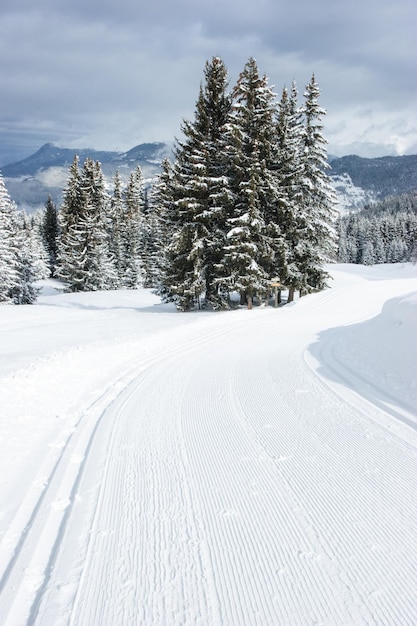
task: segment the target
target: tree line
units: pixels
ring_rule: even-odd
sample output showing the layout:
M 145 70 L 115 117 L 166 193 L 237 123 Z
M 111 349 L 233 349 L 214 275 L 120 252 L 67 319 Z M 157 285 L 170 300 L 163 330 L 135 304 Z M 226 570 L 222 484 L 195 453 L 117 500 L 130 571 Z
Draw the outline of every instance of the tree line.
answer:
M 159 175 L 147 191 L 139 168 L 132 172 L 126 186 L 117 172 L 110 193 L 98 162 L 87 159 L 82 166 L 75 156 L 59 212 L 49 198 L 42 216 L 31 224 L 18 219 L 0 177 L 0 207 L 6 218 L 0 222 L 4 235 L 0 240 L 1 301 L 23 302 L 20 284 L 30 285 L 42 271 L 33 271 L 35 256 L 42 257 L 40 251 L 25 252 L 32 274 L 22 278 L 24 246 L 19 244 L 18 230 L 30 232 L 26 241 L 38 239 L 43 251 L 43 265 L 73 291 L 125 288 L 134 288 L 140 285 L 155 288 L 165 301 L 173 301 L 180 311 L 203 306 L 215 309 L 230 307 L 235 294 L 249 306 L 270 296 L 272 279 L 278 280 L 288 288 L 290 301 L 295 290 L 305 293 L 324 288 L 328 276 L 324 268 L 325 263 L 336 258 L 335 197 L 327 173 L 326 141 L 322 133 L 322 119 L 325 113 L 318 103 L 320 93 L 314 74 L 305 90 L 303 103 L 299 105 L 296 84 L 284 89 L 279 101 L 265 75 L 260 74 L 255 59 L 248 60 L 234 87 L 230 90 L 226 67 L 220 58 L 214 56 L 206 65 L 192 121 L 184 121 L 181 127 L 183 138 L 176 141 L 173 160 L 164 160 Z
M 417 261 L 417 191 L 389 197 L 373 205 L 368 205 L 358 212 L 340 216 L 338 220 L 338 261 L 346 263 L 354 263 L 368 265 L 380 263 L 392 263 L 412 261 Z

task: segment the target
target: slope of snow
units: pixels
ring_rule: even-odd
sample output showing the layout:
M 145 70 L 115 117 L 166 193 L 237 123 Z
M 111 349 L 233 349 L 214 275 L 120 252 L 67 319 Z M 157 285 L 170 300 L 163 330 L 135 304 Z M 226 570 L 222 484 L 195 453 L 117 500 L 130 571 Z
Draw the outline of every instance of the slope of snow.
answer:
M 278 309 L 270 307 L 224 313 L 177 313 L 146 290 L 75 294 L 58 293 L 50 281 L 37 305 L 0 308 L 0 616 L 3 625 L 219 625 L 236 626 L 398 624 L 417 624 L 415 585 L 417 560 L 416 519 L 417 414 L 416 371 L 417 267 L 406 264 L 393 266 L 331 266 L 332 288 Z
M 335 174 L 330 176 L 330 183 L 336 192 L 337 200 L 336 208 L 340 213 L 344 213 L 352 211 L 357 211 L 364 207 L 367 204 L 371 204 L 376 201 L 375 194 L 371 191 L 355 186 L 349 174 L 345 173 L 343 174 Z

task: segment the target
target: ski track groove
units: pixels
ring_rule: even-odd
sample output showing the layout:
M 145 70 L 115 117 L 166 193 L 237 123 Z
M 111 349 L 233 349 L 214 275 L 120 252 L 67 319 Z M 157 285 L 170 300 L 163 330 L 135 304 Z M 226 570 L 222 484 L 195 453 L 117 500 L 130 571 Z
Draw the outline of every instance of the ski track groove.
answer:
M 218 466 L 213 474 L 213 484 L 217 475 L 228 475 L 232 468 L 219 461 L 219 449 L 226 457 L 232 446 L 235 451 L 245 429 L 241 420 L 246 421 L 249 442 L 257 442 L 263 455 L 278 469 L 279 478 L 283 479 L 288 498 L 297 501 L 294 510 L 299 512 L 301 536 L 295 538 L 302 546 L 302 537 L 308 537 L 312 544 L 297 553 L 311 559 L 311 563 L 305 563 L 302 578 L 306 589 L 322 577 L 319 587 L 325 598 L 307 594 L 318 602 L 313 608 L 314 618 L 325 624 L 348 624 L 360 622 L 373 624 L 412 624 L 417 614 L 411 582 L 414 578 L 412 548 L 409 544 L 415 522 L 413 507 L 402 508 L 396 497 L 397 490 L 415 502 L 414 475 L 416 461 L 415 448 L 373 422 L 364 414 L 350 410 L 342 400 L 322 383 L 318 384 L 299 356 L 289 371 L 299 371 L 300 380 L 292 381 L 285 377 L 285 371 L 274 372 L 275 364 L 281 361 L 270 356 L 266 367 L 262 367 L 263 347 L 257 347 L 250 357 L 257 366 L 251 368 L 249 362 L 233 364 L 233 381 L 221 401 L 233 398 L 240 408 L 228 407 L 216 413 L 211 396 L 223 385 L 221 379 L 200 390 L 198 405 L 188 409 L 189 415 L 202 414 L 194 430 L 199 438 L 203 423 L 219 422 L 219 431 L 212 433 L 212 452 L 216 449 Z M 324 572 L 332 572 L 344 586 L 344 594 L 339 604 L 333 596 L 334 586 Z M 223 544 L 217 540 L 211 551 L 220 559 L 226 559 L 218 545 L 228 545 L 234 539 L 224 530 Z M 254 393 L 257 388 L 265 390 L 265 376 L 269 378 L 271 397 L 268 402 Z M 380 519 L 378 505 L 388 498 L 392 508 L 386 519 Z M 290 605 L 302 607 L 304 591 L 297 597 L 293 585 L 291 594 L 287 597 Z M 252 624 L 252 618 L 232 614 L 224 623 Z M 229 420 L 240 421 L 240 430 L 230 437 L 231 425 L 224 429 L 227 414 Z M 283 623 L 298 623 L 303 618 L 299 615 L 281 615 Z M 263 624 L 275 623 L 264 606 Z M 205 468 L 199 478 L 207 483 L 201 493 L 210 490 Z M 338 494 L 338 485 L 351 482 L 355 485 Z M 204 451 L 198 448 L 198 440 L 193 440 L 187 448 L 198 449 L 198 458 Z M 326 568 L 313 568 L 311 564 L 325 559 Z M 402 456 L 404 469 L 399 477 L 397 460 Z M 250 577 L 251 581 L 262 579 L 262 572 L 257 571 Z M 223 580 L 233 580 L 233 566 Z M 287 527 L 286 545 L 291 545 L 291 536 Z M 228 605 L 229 590 L 225 589 L 224 604 Z M 285 566 L 294 565 L 294 558 L 288 558 Z M 219 561 L 218 570 L 224 572 L 225 564 Z M 335 612 L 329 618 L 328 609 L 330 604 Z M 336 474 L 337 480 L 332 481 L 329 469 Z M 307 395 L 317 401 L 309 406 Z M 233 491 L 241 493 L 244 488 L 242 484 Z M 350 413 L 351 417 L 346 424 L 342 418 Z M 296 464 L 292 461 L 298 455 L 302 462 Z M 306 415 L 314 418 L 305 425 Z M 258 528 L 254 539 L 263 535 Z M 349 613 L 348 606 L 356 607 L 353 613 Z M 302 392 L 294 403 L 298 389 Z M 268 476 L 263 472 L 264 485 Z M 357 449 L 352 462 L 349 458 Z M 309 394 L 305 393 L 306 384 L 309 388 Z M 387 561 L 389 574 L 386 578 Z
M 272 599 L 275 586 L 281 588 L 273 569 L 289 570 L 290 588 L 295 586 L 296 574 L 292 569 L 292 554 L 281 554 L 274 563 L 278 547 L 271 539 L 271 527 L 254 528 L 251 522 L 250 508 L 252 504 L 251 493 L 245 499 L 238 504 L 245 509 L 242 514 L 234 509 L 232 504 L 227 526 L 218 529 L 219 536 L 213 535 L 212 553 L 219 559 L 216 570 L 222 572 L 220 583 L 223 588 L 223 605 L 235 608 L 230 616 L 225 616 L 224 624 L 253 624 L 257 614 L 260 613 L 260 624 L 277 624 L 276 608 Z M 201 469 L 200 482 L 205 480 L 206 484 L 200 490 L 200 498 L 206 493 L 212 493 L 218 475 L 232 476 L 234 469 L 243 460 L 247 467 L 241 476 L 235 472 L 237 484 L 223 495 L 225 499 L 232 494 L 247 492 L 247 475 L 251 465 L 255 464 L 259 483 L 270 486 L 272 499 L 268 497 L 268 506 L 269 516 L 278 524 L 289 512 L 280 492 L 277 499 L 271 482 L 276 480 L 276 468 L 267 461 L 262 449 L 253 449 L 253 442 L 242 425 L 238 410 L 233 406 L 227 406 L 228 410 L 217 415 L 211 405 L 208 396 L 199 397 L 199 406 L 212 408 L 213 412 L 205 411 L 195 425 L 195 433 L 200 434 L 202 423 L 218 422 L 228 426 L 226 430 L 216 428 L 211 434 L 212 446 L 209 451 L 217 450 L 216 461 L 219 465 L 209 475 L 205 464 Z M 294 550 L 302 544 L 302 535 L 294 522 L 286 527 L 285 546 L 292 545 Z M 303 593 L 297 594 L 292 591 L 287 596 L 287 606 L 303 607 Z M 194 440 L 188 449 L 195 450 L 196 462 L 204 453 L 204 449 L 198 448 L 198 440 Z M 281 615 L 282 623 L 293 623 L 294 615 Z M 269 589 L 263 605 L 256 608 L 258 598 L 265 597 L 265 587 Z M 235 453 L 232 462 L 227 463 L 228 453 L 232 447 Z M 252 569 L 243 576 L 237 577 L 237 572 L 244 572 L 249 562 Z M 230 398 L 236 397 L 236 388 L 232 387 L 226 397 Z M 238 545 L 243 547 L 244 560 L 239 563 L 239 552 Z M 205 501 L 205 506 L 209 515 L 212 503 Z M 210 389 L 212 393 L 222 381 L 218 381 Z M 188 410 L 191 415 L 196 413 L 198 406 Z M 206 437 L 200 444 L 207 445 L 208 438 Z M 237 422 L 239 428 L 235 431 L 233 422 Z M 216 528 L 216 519 L 209 527 Z M 228 546 L 229 553 L 225 553 L 224 546 Z M 231 416 L 225 424 L 225 415 Z M 229 586 L 234 586 L 233 593 Z M 230 505 L 222 507 L 227 510 Z M 221 462 L 224 456 L 225 462 Z M 205 390 L 201 389 L 203 395 Z
M 379 519 L 377 503 L 391 495 L 391 505 L 394 511 L 399 507 L 394 498 L 400 481 L 401 493 L 407 493 L 407 485 L 413 486 L 412 476 L 415 469 L 415 450 L 397 438 L 389 436 L 389 442 L 397 444 L 397 454 L 390 456 L 386 439 L 383 451 L 388 453 L 383 462 L 379 462 L 381 449 L 376 449 L 373 439 L 359 438 L 358 433 L 363 430 L 364 422 L 370 432 L 374 427 L 364 415 L 352 414 L 352 419 L 359 421 L 360 429 L 352 429 L 351 422 L 345 434 L 340 428 L 346 425 L 341 421 L 337 422 L 339 429 L 325 433 L 325 439 L 313 431 L 315 413 L 302 401 L 294 419 L 293 427 L 287 431 L 277 426 L 276 432 L 280 436 L 274 438 L 274 429 L 268 430 L 273 439 L 267 441 L 262 431 L 262 421 L 256 422 L 256 405 L 251 408 L 252 398 L 247 396 L 244 401 L 245 410 L 266 451 L 272 458 L 278 449 L 281 454 L 294 458 L 298 446 L 304 461 L 300 464 L 282 464 L 282 472 L 293 492 L 303 504 L 304 514 L 308 511 L 315 521 L 313 529 L 327 528 L 330 535 L 326 553 L 332 558 L 331 546 L 336 546 L 346 571 L 338 563 L 339 577 L 345 574 L 347 589 L 351 585 L 357 594 L 362 586 L 366 595 L 361 597 L 361 604 L 366 607 L 368 594 L 373 593 L 367 581 L 375 581 L 375 572 L 381 573 L 386 567 L 387 554 L 378 555 L 376 548 L 372 552 L 372 545 L 384 547 L 388 535 L 393 554 L 398 557 L 398 564 L 391 557 L 391 566 L 398 576 L 390 576 L 390 589 L 385 589 L 386 595 L 379 596 L 378 601 L 372 609 L 370 619 L 386 601 L 385 610 L 381 610 L 377 623 L 408 623 L 397 621 L 403 618 L 402 604 L 397 598 L 402 598 L 409 615 L 415 614 L 412 589 L 408 588 L 404 594 L 404 580 L 413 581 L 412 562 L 409 551 L 410 530 L 415 522 L 415 514 L 410 509 L 408 519 L 404 520 L 404 511 L 392 517 L 388 514 L 387 519 Z M 294 391 L 294 384 L 284 378 L 286 373 L 281 370 L 271 376 L 272 381 L 276 381 L 276 410 L 279 414 L 279 420 L 284 422 L 292 412 L 279 410 L 284 406 L 288 390 Z M 325 478 L 329 468 L 335 468 L 338 476 L 349 470 L 344 484 L 354 483 L 355 487 L 342 493 L 332 487 L 331 481 Z M 372 458 L 380 476 L 369 482 L 365 468 L 360 467 L 360 459 Z M 408 454 L 407 472 L 399 476 L 396 462 L 399 446 L 402 454 L 412 451 L 414 455 Z M 367 454 L 355 455 L 355 464 L 348 463 L 349 450 L 356 450 L 359 444 L 367 448 Z M 336 415 L 342 403 L 336 396 L 327 393 L 328 401 L 335 405 L 333 409 Z M 309 429 L 300 429 L 300 419 L 310 415 Z M 363 558 L 355 548 L 359 540 L 368 557 Z M 298 430 L 300 438 L 296 447 L 289 437 Z M 373 526 L 369 526 L 369 520 L 362 522 L 362 510 L 374 520 Z M 319 469 L 321 478 L 319 485 L 313 479 Z M 323 425 L 323 408 L 319 415 L 321 428 Z M 392 621 L 384 622 L 387 614 L 393 616 Z M 271 370 L 277 361 L 271 358 Z M 357 533 L 354 529 L 355 525 L 361 524 Z M 378 487 L 378 494 L 373 491 L 376 483 Z M 314 393 L 322 392 L 316 385 Z M 308 459 L 315 462 L 309 468 Z M 343 484 L 340 479 L 335 481 L 336 485 Z M 349 441 L 352 431 L 356 437 Z M 349 411 L 344 405 L 343 414 Z M 377 425 L 376 434 L 382 430 Z M 323 507 L 323 497 L 328 504 Z M 283 399 L 281 390 L 286 390 Z M 356 586 L 356 577 L 361 577 Z M 248 389 L 243 383 L 241 389 Z M 325 518 L 331 512 L 332 518 Z M 288 370 L 294 372 L 294 366 Z
M 37 500 L 29 490 L 25 510 L 16 513 L 19 531 L 5 568 L 0 596 L 0 614 L 8 616 L 1 626 L 184 626 L 304 626 L 315 623 L 324 626 L 412 626 L 417 623 L 417 607 L 411 581 L 416 579 L 415 564 L 415 491 L 416 447 L 381 424 L 381 409 L 364 401 L 353 408 L 315 373 L 304 356 L 305 336 L 313 338 L 315 329 L 305 326 L 301 307 L 290 312 L 300 323 L 300 340 L 283 337 L 267 322 L 262 342 L 251 342 L 251 325 L 258 325 L 273 312 L 255 311 L 252 317 L 204 329 L 203 334 L 132 369 L 116 383 L 117 391 L 108 388 L 87 411 L 58 457 L 46 485 Z M 38 559 L 36 546 L 44 523 L 56 529 L 48 541 L 47 560 L 34 589 L 27 591 L 23 574 Z M 352 289 L 347 288 L 322 293 L 310 307 L 318 310 Z M 83 439 L 83 459 L 75 472 L 70 460 Z M 64 484 L 69 506 L 59 511 Z M 228 350 L 225 355 L 223 337 L 228 334 Z
M 79 421 L 71 430 L 65 443 L 60 443 L 61 452 L 56 456 L 52 453 L 46 458 L 9 527 L 13 533 L 11 537 L 8 531 L 2 539 L 1 562 L 3 572 L 0 585 L 0 614 L 3 620 L 2 625 L 16 626 L 21 623 L 25 624 L 27 619 L 32 622 L 37 603 L 46 583 L 58 545 L 62 537 L 84 461 L 90 447 L 100 420 L 102 409 L 102 403 L 107 404 L 114 399 L 114 390 L 125 384 L 132 372 L 128 372 L 114 382 L 112 388 L 108 389 L 92 402 L 88 408 L 81 413 Z M 14 589 L 13 595 L 7 592 L 10 588 Z M 38 482 L 43 487 L 39 493 Z
M 90 538 L 86 551 L 80 583 L 68 611 L 71 615 L 69 624 L 142 624 L 191 623 L 199 624 L 216 623 L 206 616 L 211 609 L 207 605 L 206 593 L 201 587 L 206 584 L 205 576 L 211 576 L 211 568 L 201 563 L 205 551 L 197 551 L 201 538 L 197 535 L 191 500 L 186 501 L 187 483 L 178 451 L 178 428 L 176 418 L 172 423 L 162 418 L 169 411 L 155 409 L 155 393 L 147 393 L 148 401 L 136 409 L 130 405 L 137 403 L 136 396 L 141 397 L 141 389 L 161 385 L 160 380 L 171 376 L 179 355 L 186 362 L 215 338 L 226 334 L 229 330 L 221 328 L 193 341 L 192 345 L 175 349 L 171 355 L 164 354 L 134 382 L 108 410 L 107 420 L 114 421 L 114 439 L 108 446 L 103 477 L 91 524 Z M 187 594 L 176 592 L 174 606 L 166 606 L 167 584 L 181 589 L 184 584 Z M 181 552 L 188 543 L 190 555 L 186 571 L 176 572 L 177 564 L 184 556 Z M 112 598 L 95 597 L 98 589 L 109 587 L 113 589 Z M 130 594 L 126 592 L 126 586 L 121 585 L 119 596 L 114 590 L 123 578 L 130 587 Z M 152 436 L 161 437 L 163 433 L 163 444 L 154 449 Z M 118 450 L 126 450 L 134 457 L 127 461 L 124 454 L 117 459 Z M 48 624 L 46 607 L 37 623 Z M 143 533 L 136 544 L 132 545 L 132 532 Z M 183 537 L 179 545 L 176 533 L 191 534 L 191 538 Z M 125 523 L 134 524 L 130 534 L 126 536 Z M 94 558 L 101 553 L 111 555 L 108 559 Z M 133 415 L 136 411 L 137 415 L 129 421 L 124 417 Z M 51 585 L 48 594 L 54 594 L 54 586 Z M 142 440 L 138 435 L 137 417 Z M 103 529 L 107 541 L 102 541 Z M 199 588 L 197 603 L 194 596 Z M 180 370 L 178 384 L 182 384 Z M 147 569 L 140 573 L 145 563 Z M 142 598 L 139 604 L 135 596 Z M 118 493 L 123 485 L 123 494 Z M 118 559 L 115 570 L 115 555 Z M 173 406 L 177 402 L 174 395 Z
M 84 469 L 88 451 L 91 446 L 105 410 L 115 399 L 143 369 L 164 360 L 165 355 L 150 358 L 138 367 L 133 367 L 113 382 L 84 410 L 80 412 L 80 419 L 68 433 L 67 440 L 51 444 L 52 452 L 45 460 L 9 526 L 10 532 L 6 532 L 2 540 L 0 555 L 1 576 L 0 593 L 0 614 L 2 618 L 2 626 L 15 626 L 19 624 L 34 623 L 42 597 L 48 582 L 54 563 L 76 496 L 76 488 Z M 82 459 L 80 463 L 74 462 L 75 457 Z

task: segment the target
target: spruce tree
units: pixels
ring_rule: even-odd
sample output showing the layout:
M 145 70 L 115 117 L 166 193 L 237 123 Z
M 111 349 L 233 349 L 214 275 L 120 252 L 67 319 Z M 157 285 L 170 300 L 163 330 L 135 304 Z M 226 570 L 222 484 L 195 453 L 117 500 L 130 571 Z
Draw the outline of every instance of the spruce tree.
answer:
M 17 244 L 16 258 L 17 262 L 17 274 L 18 278 L 17 283 L 11 288 L 11 294 L 14 304 L 33 304 L 36 300 L 40 290 L 34 283 L 40 277 L 36 275 L 36 257 L 32 245 L 32 235 L 30 226 L 23 213 L 17 212 L 14 215 L 12 220 L 14 233 L 14 239 Z
M 123 238 L 123 234 L 125 215 L 124 192 L 121 177 L 119 171 L 116 171 L 113 182 L 113 192 L 109 206 L 109 250 L 110 254 L 114 260 L 114 266 L 117 277 L 117 283 L 118 287 L 124 287 L 125 265 L 124 261 Z
M 15 236 L 16 232 L 15 225 L 15 220 L 16 208 L 9 195 L 5 186 L 2 174 L 0 172 L 0 304 L 9 304 L 13 303 L 13 290 L 18 286 L 19 282 L 18 251 L 18 243 Z
M 83 210 L 83 200 L 81 196 L 80 181 L 79 159 L 78 155 L 75 155 L 69 171 L 69 175 L 67 185 L 63 192 L 63 202 L 58 216 L 59 232 L 57 264 L 56 271 L 56 275 L 67 283 L 71 291 L 77 291 L 77 281 L 73 282 L 75 270 L 78 266 L 81 247 L 78 240 L 77 233 Z
M 324 288 L 329 275 L 324 269 L 324 264 L 335 259 L 336 251 L 335 211 L 336 197 L 326 172 L 329 167 L 326 148 L 327 142 L 322 133 L 323 128 L 321 120 L 325 113 L 318 103 L 320 93 L 314 74 L 304 93 L 304 104 L 301 108 L 304 118 L 304 132 L 301 156 L 301 198 L 299 230 L 301 236 L 298 246 L 298 264 L 302 277 L 302 282 L 298 287 L 305 292 Z
M 49 255 L 46 248 L 43 236 L 43 222 L 44 216 L 42 210 L 34 212 L 30 217 L 24 215 L 24 227 L 27 231 L 28 243 L 33 260 L 33 267 L 35 280 L 43 280 L 50 277 L 51 273 L 49 261 Z
M 228 81 L 226 68 L 220 58 L 215 57 L 205 65 L 205 83 L 200 88 L 193 122 L 184 121 L 182 128 L 185 139 L 177 142 L 170 186 L 173 214 L 170 221 L 173 227 L 172 239 L 167 251 L 167 273 L 163 279 L 166 296 L 175 301 L 179 309 L 186 310 L 201 302 L 202 295 L 215 308 L 223 306 L 223 296 L 215 282 L 216 274 L 216 265 L 220 260 L 225 239 L 225 226 L 231 199 L 228 187 L 227 168 L 225 161 L 225 126 L 228 121 L 231 101 L 226 91 Z
M 109 199 L 104 184 L 100 163 L 87 158 L 80 173 L 78 166 L 78 157 L 75 157 L 71 167 L 68 185 L 64 193 L 63 203 L 60 214 L 60 225 L 59 268 L 57 275 L 67 282 L 71 291 L 79 291 L 109 289 L 117 287 L 117 277 L 113 259 L 110 252 L 109 243 L 110 230 L 109 221 Z
M 135 288 L 142 284 L 144 280 L 144 274 L 141 261 L 141 235 L 144 225 L 144 218 L 143 214 L 144 202 L 144 184 L 141 167 L 138 166 L 131 172 L 125 193 L 125 206 L 122 224 L 121 225 L 121 245 L 123 276 L 122 281 L 122 286 L 129 288 Z
M 289 288 L 289 302 L 293 299 L 294 292 L 302 283 L 302 277 L 298 262 L 299 243 L 304 226 L 302 220 L 302 193 L 300 180 L 302 171 L 301 164 L 303 129 L 301 112 L 298 106 L 298 95 L 296 85 L 293 81 L 290 93 L 284 87 L 278 108 L 277 125 L 277 141 L 278 154 L 276 170 L 281 201 L 278 205 L 279 221 L 284 242 L 280 255 L 276 257 L 275 273 L 280 279 L 281 283 Z
M 59 234 L 58 217 L 58 212 L 56 206 L 52 200 L 51 196 L 49 195 L 46 203 L 41 226 L 41 233 L 48 256 L 50 272 L 51 277 L 55 277 L 55 272 L 58 254 L 58 238 Z
M 240 292 L 242 303 L 246 298 L 250 307 L 255 294 L 261 297 L 267 296 L 269 291 L 270 273 L 274 265 L 274 244 L 278 247 L 281 241 L 280 231 L 275 208 L 280 199 L 273 168 L 276 153 L 275 120 L 275 95 L 269 86 L 266 76 L 260 76 L 255 59 L 251 58 L 246 64 L 233 91 L 233 108 L 229 120 L 227 137 L 228 143 L 230 187 L 233 195 L 233 211 L 227 219 L 227 242 L 224 248 L 224 256 L 219 268 L 218 282 L 228 291 L 236 290 Z
M 154 264 L 156 288 L 157 292 L 164 300 L 168 301 L 172 299 L 171 292 L 167 279 L 170 273 L 169 266 L 170 261 L 168 255 L 169 246 L 172 242 L 172 238 L 175 228 L 174 194 L 172 182 L 173 178 L 173 168 L 169 159 L 165 158 L 161 165 L 161 172 L 156 178 L 152 187 L 150 197 L 150 204 L 153 217 L 153 232 L 156 250 L 155 266 Z

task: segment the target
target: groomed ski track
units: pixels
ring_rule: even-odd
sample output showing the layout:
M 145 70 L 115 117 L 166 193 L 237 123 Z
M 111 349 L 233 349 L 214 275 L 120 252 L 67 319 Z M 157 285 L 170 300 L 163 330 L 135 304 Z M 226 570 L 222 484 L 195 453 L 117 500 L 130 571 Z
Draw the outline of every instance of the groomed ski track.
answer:
M 338 309 L 346 312 L 334 325 L 362 321 L 351 297 L 361 298 L 353 284 L 311 296 L 290 307 L 217 314 L 190 339 L 132 369 L 88 409 L 68 443 L 49 468 L 42 468 L 49 478 L 40 496 L 29 493 L 15 519 L 16 536 L 9 554 L 2 552 L 0 611 L 2 626 L 279 626 L 340 625 L 411 626 L 417 623 L 416 580 L 416 439 L 413 427 L 345 386 L 343 366 L 334 357 L 331 342 L 312 352 L 308 349 Z M 332 381 L 319 371 L 322 365 L 332 370 Z

